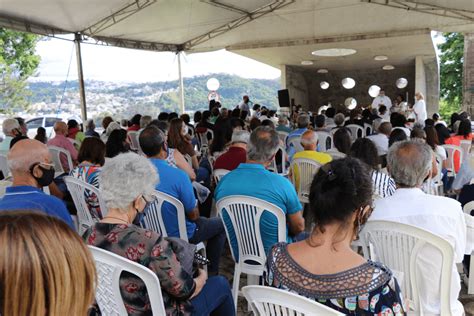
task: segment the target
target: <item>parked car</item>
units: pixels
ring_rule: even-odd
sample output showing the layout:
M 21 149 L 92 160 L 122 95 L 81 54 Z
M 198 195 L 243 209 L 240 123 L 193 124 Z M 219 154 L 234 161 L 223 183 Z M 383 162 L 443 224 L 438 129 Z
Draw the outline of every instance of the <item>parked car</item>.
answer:
M 26 121 L 28 129 L 28 133 L 27 134 L 29 138 L 34 138 L 36 135 L 38 127 L 42 127 L 46 129 L 46 134 L 49 139 L 54 137 L 55 135 L 53 127 L 56 122 L 61 121 L 67 122 L 70 119 L 75 119 L 80 124 L 82 124 L 82 120 L 77 117 L 69 117 L 67 118 L 55 115 L 47 115 L 33 118 Z

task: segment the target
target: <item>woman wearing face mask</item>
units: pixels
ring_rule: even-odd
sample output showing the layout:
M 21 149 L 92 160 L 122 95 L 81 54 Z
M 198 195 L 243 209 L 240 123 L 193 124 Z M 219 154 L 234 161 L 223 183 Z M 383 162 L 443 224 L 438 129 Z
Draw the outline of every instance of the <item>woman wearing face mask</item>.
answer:
M 125 153 L 112 158 L 105 164 L 99 177 L 103 197 L 108 208 L 108 212 L 99 223 L 88 229 L 84 235 L 84 239 L 87 243 L 114 253 L 145 266 L 155 273 L 159 279 L 167 315 L 235 315 L 232 296 L 229 285 L 226 279 L 220 276 L 212 277 L 208 279 L 205 271 L 200 269 L 197 276 L 193 277 L 181 264 L 172 246 L 172 240 L 164 238 L 157 233 L 142 228 L 133 224 L 137 215 L 143 213 L 159 179 L 156 169 L 146 158 L 130 153 Z M 145 285 L 139 278 L 127 273 L 123 273 L 120 280 L 122 296 L 129 315 L 151 315 L 150 304 Z
M 168 132 L 168 146 L 171 148 L 177 149 L 183 156 L 188 155 L 192 160 L 192 166 L 195 170 L 199 168 L 199 164 L 197 156 L 192 144 L 189 136 L 187 127 L 183 120 L 178 118 L 174 118 L 176 119 L 171 120 Z
M 309 239 L 291 244 L 282 243 L 276 244 L 270 251 L 267 261 L 266 283 L 271 286 L 287 290 L 312 299 L 345 314 L 358 315 L 380 314 L 401 315 L 406 311 L 403 305 L 399 286 L 391 271 L 382 264 L 365 259 L 351 249 L 351 245 L 372 212 L 372 183 L 370 172 L 364 164 L 357 159 L 348 157 L 330 162 L 319 169 L 311 185 L 310 194 L 310 211 L 315 225 Z

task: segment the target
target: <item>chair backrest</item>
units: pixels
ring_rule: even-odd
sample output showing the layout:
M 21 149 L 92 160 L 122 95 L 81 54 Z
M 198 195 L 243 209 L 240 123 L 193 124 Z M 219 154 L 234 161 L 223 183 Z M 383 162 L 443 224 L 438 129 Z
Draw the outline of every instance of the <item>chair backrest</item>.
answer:
M 371 259 L 382 262 L 394 271 L 398 271 L 403 273 L 402 290 L 405 295 L 413 304 L 410 303 L 410 307 L 419 312 L 420 307 L 419 288 L 420 278 L 417 272 L 417 259 L 423 255 L 423 249 L 427 247 L 434 249 L 441 254 L 442 258 L 441 264 L 440 301 L 440 311 L 441 315 L 451 315 L 450 297 L 450 293 L 453 263 L 454 261 L 454 251 L 452 246 L 449 242 L 442 238 L 425 230 L 413 226 L 390 221 L 369 221 L 365 226 L 360 235 L 360 239 L 365 257 L 369 259 L 369 253 L 373 253 L 376 256 Z
M 442 170 L 443 160 L 441 156 L 437 154 L 435 154 L 437 169 L 438 173 L 437 173 L 436 177 L 435 177 L 431 180 L 436 184 L 442 183 L 441 181 L 443 174 L 442 175 Z
M 279 146 L 279 148 L 276 153 L 275 156 L 272 161 L 268 168 L 274 172 L 284 176 L 286 176 L 288 172 L 286 164 L 287 160 L 287 153 L 285 149 L 281 146 Z M 277 157 L 279 157 L 279 160 L 281 164 L 281 172 L 279 171 L 277 161 Z
M 237 241 L 238 249 L 238 257 L 234 252 L 234 247 L 230 247 L 234 261 L 239 263 L 242 272 L 246 273 L 262 275 L 266 261 L 266 254 L 261 236 L 260 225 L 261 217 L 264 211 L 268 211 L 276 217 L 278 224 L 278 242 L 282 242 L 286 241 L 286 219 L 283 210 L 275 205 L 260 199 L 248 196 L 232 195 L 217 201 L 216 206 L 219 216 L 223 220 L 228 240 L 233 240 L 228 228 L 224 220 L 224 214 L 229 218 Z
M 223 169 L 214 169 L 213 171 L 213 175 L 214 183 L 217 185 L 220 180 L 221 180 L 223 176 L 230 172 L 229 170 Z
M 288 144 L 289 146 L 294 148 L 295 152 L 299 152 L 304 150 L 304 149 L 301 144 L 301 136 L 293 136 L 288 138 Z
M 67 172 L 65 171 L 61 161 L 61 157 L 63 157 L 67 162 L 68 167 L 70 172 L 74 168 L 72 160 L 71 155 L 68 150 L 65 149 L 60 147 L 54 146 L 48 146 L 48 149 L 52 157 L 52 161 L 54 165 L 55 170 L 57 174 L 61 174 Z
M 357 138 L 361 138 L 365 136 L 364 129 L 364 128 L 356 124 L 350 124 L 346 126 L 351 132 L 351 139 L 353 143 Z
M 331 156 L 333 160 L 337 159 L 341 159 L 346 157 L 346 154 L 345 154 L 341 152 L 337 151 L 338 150 L 334 148 L 334 149 L 327 152 L 327 154 L 329 154 Z
M 373 128 L 371 124 L 365 123 L 364 124 L 364 128 L 365 136 L 368 136 L 372 134 L 373 130 Z
M 137 151 L 140 149 L 139 142 L 139 132 L 137 131 L 128 131 L 128 136 L 130 140 L 131 144 L 130 148 L 135 151 Z
M 7 157 L 4 155 L 0 155 L 0 170 L 2 173 L 4 177 L 4 179 L 7 178 L 10 172 L 9 171 Z
M 97 198 L 101 212 L 102 216 L 105 216 L 107 213 L 107 208 L 105 203 L 101 197 L 100 191 L 95 187 L 81 180 L 75 178 L 71 176 L 64 177 L 64 181 L 70 193 L 77 211 L 77 216 L 79 223 L 78 232 L 81 236 L 87 229 L 95 224 L 99 219 L 93 217 L 90 211 L 89 206 L 87 202 L 87 195 L 91 195 L 94 194 Z
M 287 132 L 281 131 L 277 131 L 279 138 L 282 142 L 283 144 L 287 144 L 286 143 L 289 133 Z
M 290 168 L 291 170 L 291 181 L 295 187 L 298 195 L 299 200 L 303 203 L 309 203 L 309 193 L 311 184 L 313 180 L 314 176 L 321 166 L 321 164 L 312 159 L 302 158 L 297 158 L 292 161 Z M 296 178 L 296 174 L 298 174 L 298 181 Z
M 460 142 L 460 146 L 463 152 L 463 157 L 465 158 L 469 157 L 469 153 L 471 148 L 472 141 L 470 140 L 461 140 Z
M 315 133 L 317 134 L 318 138 L 318 142 L 319 150 L 325 152 L 333 148 L 334 147 L 332 135 L 330 133 L 322 131 L 316 131 Z
M 474 211 L 474 201 L 472 201 L 468 202 L 468 203 L 464 205 L 463 209 L 464 213 L 469 214 L 471 214 L 472 211 Z
M 95 297 L 102 315 L 115 316 L 127 316 L 128 314 L 123 301 L 120 290 L 120 276 L 123 271 L 129 272 L 135 275 L 143 281 L 146 287 L 151 309 L 153 315 L 166 315 L 159 279 L 154 272 L 149 269 L 139 264 L 113 253 L 93 246 L 88 246 L 94 258 L 97 273 L 96 292 Z
M 214 137 L 214 134 L 212 130 L 208 129 L 204 132 L 199 133 L 197 131 L 196 133 L 197 137 L 200 148 L 201 149 L 206 146 L 207 148 L 209 145 L 208 135 L 210 135 L 210 139 L 211 141 Z
M 446 166 L 449 172 L 450 171 L 455 176 L 456 174 L 454 161 L 456 153 L 458 153 L 459 157 L 460 164 L 463 160 L 463 151 L 461 147 L 460 146 L 452 145 L 442 145 L 442 147 L 446 149 L 447 155 L 447 161 Z
M 170 195 L 159 191 L 154 191 L 153 195 L 154 197 L 154 201 L 148 205 L 145 211 L 145 215 L 142 221 L 142 225 L 144 228 L 152 230 L 161 234 L 162 236 L 167 237 L 169 234 L 167 230 L 163 219 L 162 208 L 164 202 L 168 202 L 175 207 L 177 214 L 177 218 L 179 233 L 179 237 L 184 240 L 188 242 L 187 229 L 186 231 L 185 211 L 182 202 Z
M 250 305 L 255 316 L 271 316 L 275 315 L 296 316 L 325 315 L 329 316 L 334 315 L 345 315 L 326 306 L 302 296 L 282 290 L 266 286 L 250 285 L 242 288 L 242 291 L 246 299 Z

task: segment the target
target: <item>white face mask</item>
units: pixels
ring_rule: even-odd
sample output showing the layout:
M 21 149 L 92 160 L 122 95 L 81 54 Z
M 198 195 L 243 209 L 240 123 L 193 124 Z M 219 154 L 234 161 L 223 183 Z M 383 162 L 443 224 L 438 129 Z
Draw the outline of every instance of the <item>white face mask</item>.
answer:
M 188 134 L 189 128 L 187 125 L 184 125 L 183 129 L 182 127 L 182 131 L 183 135 L 184 135 Z

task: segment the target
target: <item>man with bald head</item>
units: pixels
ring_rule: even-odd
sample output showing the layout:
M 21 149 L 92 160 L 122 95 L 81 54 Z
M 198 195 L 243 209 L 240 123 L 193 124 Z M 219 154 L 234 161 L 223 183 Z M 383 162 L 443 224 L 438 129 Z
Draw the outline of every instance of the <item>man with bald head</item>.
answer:
M 0 211 L 13 210 L 30 210 L 43 212 L 49 215 L 57 217 L 63 220 L 72 228 L 74 228 L 71 217 L 63 202 L 56 197 L 45 194 L 40 188 L 47 186 L 53 181 L 55 171 L 50 159 L 50 155 L 47 146 L 38 141 L 26 139 L 18 142 L 12 147 L 8 155 L 8 165 L 13 177 L 13 182 L 11 187 L 7 187 L 5 195 L 0 201 Z
M 307 130 L 302 134 L 301 139 L 301 144 L 304 149 L 303 151 L 298 152 L 294 155 L 292 159 L 303 158 L 312 160 L 321 165 L 323 165 L 333 160 L 329 154 L 316 151 L 318 143 L 318 136 L 315 132 L 311 130 Z M 290 170 L 290 175 L 294 174 L 295 183 L 299 184 L 299 173 L 296 165 Z
M 55 137 L 49 140 L 47 144 L 49 146 L 54 146 L 62 148 L 66 150 L 70 153 L 72 161 L 77 163 L 78 153 L 72 142 L 67 138 L 68 131 L 68 127 L 66 123 L 61 121 L 59 121 L 54 124 Z M 61 163 L 65 172 L 68 173 L 70 170 L 65 155 L 61 155 Z

